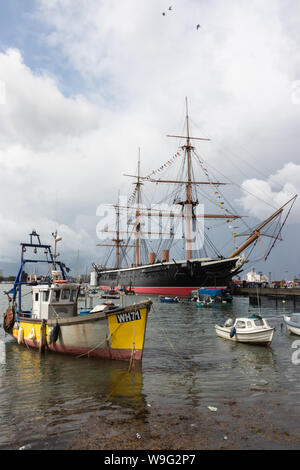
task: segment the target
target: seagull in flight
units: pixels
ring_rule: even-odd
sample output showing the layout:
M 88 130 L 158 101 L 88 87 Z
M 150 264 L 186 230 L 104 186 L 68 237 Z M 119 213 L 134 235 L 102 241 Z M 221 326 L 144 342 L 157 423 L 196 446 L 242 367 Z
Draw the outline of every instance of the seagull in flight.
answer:
M 196 29 L 197 27 L 197 31 L 200 27 L 200 24 L 197 24 Z
M 172 6 L 169 6 L 168 11 L 172 11 Z M 167 14 L 164 12 L 161 14 L 164 16 Z

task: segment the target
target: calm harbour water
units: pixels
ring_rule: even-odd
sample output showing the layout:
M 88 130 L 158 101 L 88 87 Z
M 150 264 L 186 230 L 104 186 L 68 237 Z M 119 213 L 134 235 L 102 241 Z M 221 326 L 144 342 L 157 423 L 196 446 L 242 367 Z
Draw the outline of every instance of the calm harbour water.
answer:
M 293 403 L 296 411 L 300 409 L 300 365 L 292 364 L 293 344 L 297 337 L 289 334 L 283 324 L 282 315 L 291 311 L 284 305 L 280 308 L 263 307 L 261 312 L 276 329 L 271 348 L 233 343 L 217 337 L 214 328 L 216 323 L 223 324 L 227 318 L 260 312 L 258 308 L 250 306 L 247 298 L 234 298 L 232 305 L 222 305 L 206 309 L 197 307 L 195 302 L 183 301 L 179 304 L 162 304 L 157 297 L 153 297 L 153 306 L 148 321 L 144 354 L 142 366 L 129 373 L 128 364 L 121 362 L 69 357 L 48 353 L 42 355 L 16 343 L 0 329 L 0 449 L 17 449 L 27 444 L 33 449 L 64 449 L 90 415 L 108 413 L 110 409 L 143 409 L 149 402 L 153 407 L 157 403 L 168 407 L 191 405 L 199 409 L 211 405 L 216 406 L 225 399 L 244 398 L 254 403 L 257 398 L 276 396 L 277 401 Z M 2 313 L 7 309 L 7 298 L 3 293 L 10 286 L 2 284 L 0 288 L 0 322 L 2 326 Z M 135 302 L 145 297 L 137 296 L 129 299 Z M 93 303 L 101 303 L 98 297 Z

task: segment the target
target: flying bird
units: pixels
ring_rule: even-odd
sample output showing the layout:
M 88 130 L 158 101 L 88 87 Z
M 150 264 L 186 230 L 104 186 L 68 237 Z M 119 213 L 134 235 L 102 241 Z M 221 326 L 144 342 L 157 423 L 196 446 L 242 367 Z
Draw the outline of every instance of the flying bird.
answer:
M 197 30 L 200 28 L 200 24 L 199 24 L 196 26 Z
M 172 11 L 172 6 L 169 6 L 168 11 Z M 164 12 L 161 14 L 164 16 L 167 14 Z

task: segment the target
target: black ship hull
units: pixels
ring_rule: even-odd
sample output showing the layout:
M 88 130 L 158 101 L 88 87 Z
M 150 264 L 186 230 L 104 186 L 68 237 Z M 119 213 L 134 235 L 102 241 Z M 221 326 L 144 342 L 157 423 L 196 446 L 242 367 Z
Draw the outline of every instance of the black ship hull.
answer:
M 103 289 L 109 289 L 113 287 L 121 286 L 126 288 L 131 287 L 136 293 L 147 294 L 167 295 L 188 296 L 192 291 L 202 287 L 221 287 L 226 288 L 229 284 L 233 276 L 240 272 L 240 265 L 238 265 L 238 257 L 231 259 L 222 259 L 218 260 L 206 259 L 176 262 L 169 262 L 122 269 L 102 270 L 98 270 L 98 285 Z

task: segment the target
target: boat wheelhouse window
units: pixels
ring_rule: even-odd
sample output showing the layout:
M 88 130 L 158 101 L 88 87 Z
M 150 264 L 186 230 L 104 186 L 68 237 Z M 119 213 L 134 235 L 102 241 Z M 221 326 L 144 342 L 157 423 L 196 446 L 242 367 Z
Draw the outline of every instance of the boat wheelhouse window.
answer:
M 49 290 L 45 291 L 43 293 L 43 299 L 42 297 L 43 302 L 48 302 L 49 298 Z
M 59 289 L 55 289 L 53 292 L 53 302 L 59 302 L 60 295 L 60 291 Z
M 63 289 L 62 292 L 61 296 L 61 300 L 69 300 L 70 296 L 70 289 Z
M 35 293 L 35 301 L 38 301 L 39 299 L 39 293 Z
M 72 289 L 71 292 L 70 300 L 71 302 L 75 301 L 77 293 L 77 289 Z
M 264 324 L 263 319 L 255 319 L 254 322 L 256 326 L 263 326 Z
M 292 315 L 291 317 L 291 321 L 297 323 L 299 323 L 299 315 Z
M 251 321 L 247 321 L 247 327 L 250 328 L 252 327 L 252 322 Z
M 243 321 L 238 321 L 236 325 L 236 328 L 246 328 L 246 323 Z

